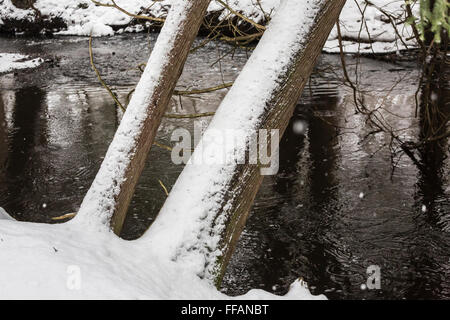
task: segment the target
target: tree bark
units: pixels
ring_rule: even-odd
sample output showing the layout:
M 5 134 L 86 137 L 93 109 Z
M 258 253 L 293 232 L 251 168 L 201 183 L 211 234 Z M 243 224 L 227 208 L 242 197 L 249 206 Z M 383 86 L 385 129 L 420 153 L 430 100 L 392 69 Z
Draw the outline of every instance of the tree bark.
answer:
M 146 68 L 126 111 L 98 173 L 82 204 L 76 217 L 71 223 L 83 223 L 101 229 L 107 229 L 112 228 L 116 234 L 120 234 L 125 216 L 136 187 L 139 178 L 145 165 L 147 157 L 154 140 L 156 133 L 169 102 L 178 79 L 181 74 L 191 46 L 197 34 L 210 0 L 185 0 L 172 6 L 147 64 Z
M 311 73 L 318 57 L 346 1 L 342 0 L 319 0 L 300 3 L 295 0 L 285 0 L 281 5 L 258 46 L 219 108 L 204 136 L 211 130 L 239 130 L 244 126 L 248 141 L 255 132 L 261 129 L 278 129 L 281 137 L 292 115 L 294 108 Z M 154 244 L 164 246 L 169 258 L 175 261 L 182 260 L 191 265 L 199 276 L 209 279 L 219 286 L 229 260 L 245 224 L 255 197 L 263 178 L 259 165 L 244 164 L 216 165 L 192 165 L 188 164 L 178 179 L 158 217 L 142 239 Z M 202 139 L 191 158 L 195 161 L 200 155 L 199 146 L 206 149 L 215 143 Z

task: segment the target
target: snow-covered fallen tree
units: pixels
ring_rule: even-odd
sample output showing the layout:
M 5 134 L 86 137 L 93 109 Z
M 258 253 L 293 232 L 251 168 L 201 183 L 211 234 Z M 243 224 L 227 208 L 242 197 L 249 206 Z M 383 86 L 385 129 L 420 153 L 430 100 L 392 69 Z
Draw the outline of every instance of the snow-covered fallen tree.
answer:
M 146 69 L 127 110 L 97 178 L 76 218 L 66 224 L 52 225 L 11 221 L 10 216 L 1 211 L 0 230 L 0 298 L 110 298 L 195 299 L 230 298 L 217 291 L 212 282 L 199 276 L 207 261 L 216 258 L 216 250 L 206 252 L 204 244 L 217 246 L 219 238 L 213 233 L 209 235 L 201 229 L 217 211 L 213 204 L 221 199 L 214 195 L 199 210 L 192 206 L 210 195 L 201 185 L 185 194 L 187 181 L 191 176 L 196 182 L 221 183 L 229 179 L 235 166 L 225 167 L 223 173 L 214 166 L 205 168 L 203 173 L 193 167 L 187 168 L 158 219 L 145 236 L 135 241 L 125 241 L 116 236 L 110 229 L 116 191 L 123 186 L 124 170 L 137 147 L 135 134 L 142 131 L 142 122 L 154 115 L 148 108 L 164 72 L 178 70 L 176 66 L 171 69 L 166 62 L 174 58 L 171 50 L 179 39 L 174 35 L 183 29 L 187 19 L 195 17 L 188 12 L 195 7 L 200 13 L 207 0 L 191 0 L 172 7 L 150 58 Z M 230 121 L 236 121 L 235 125 L 246 131 L 262 125 L 278 124 L 260 121 L 267 102 L 269 119 L 278 119 L 282 125 L 290 115 L 293 101 L 297 99 L 328 34 L 345 0 L 312 0 L 299 4 L 298 0 L 284 0 L 277 14 L 245 69 L 221 107 L 212 125 L 221 129 L 230 111 Z M 325 298 L 312 296 L 302 281 L 298 280 L 293 283 L 285 299 L 302 299 Z M 238 298 L 260 299 L 277 297 L 261 290 L 254 290 Z M 279 37 L 279 28 L 288 26 L 290 32 Z M 164 91 L 171 92 L 170 82 L 163 82 L 170 87 Z M 193 200 L 180 198 L 183 194 Z M 211 209 L 209 214 L 201 209 Z M 237 100 L 239 92 L 244 95 Z M 174 57 L 183 60 L 183 55 Z M 193 245 L 196 240 L 200 246 Z
M 191 159 L 179 177 L 161 211 L 144 238 L 153 243 L 164 243 L 166 247 L 165 254 L 168 258 L 188 265 L 200 275 L 219 285 L 236 243 L 245 224 L 252 204 L 263 178 L 261 171 L 262 163 L 252 164 L 248 161 L 241 163 L 237 161 L 216 161 L 219 154 L 222 159 L 236 159 L 235 154 L 241 154 L 244 147 L 249 155 L 253 137 L 263 130 L 277 131 L 280 138 L 287 126 L 297 102 L 310 75 L 323 46 L 346 0 L 314 0 L 300 3 L 293 0 L 282 2 L 276 16 L 229 92 L 223 100 Z M 222 139 L 215 139 L 218 132 L 229 136 Z M 229 143 L 230 140 L 239 140 L 238 144 Z M 261 141 L 257 141 L 261 149 Z
M 18 222 L 0 219 L 0 299 L 179 299 L 230 299 L 227 295 L 222 294 L 207 282 L 203 281 L 188 268 L 179 263 L 164 259 L 162 252 L 165 248 L 145 241 L 124 241 L 110 232 L 89 232 L 80 225 L 69 224 L 51 225 Z M 252 290 L 245 295 L 237 298 L 252 299 L 324 299 L 324 296 L 312 296 L 302 281 L 295 281 L 286 296 L 278 297 L 261 290 Z
M 101 167 L 78 212 L 77 221 L 81 221 L 96 225 L 103 225 L 107 228 L 112 227 L 116 233 L 120 234 L 129 204 L 134 193 L 135 187 L 145 165 L 147 157 L 177 82 L 182 72 L 184 65 L 205 13 L 210 0 L 189 0 L 173 6 L 172 15 L 167 18 L 162 31 L 154 48 L 141 78 L 137 86 L 106 155 Z
M 405 1 L 381 0 L 353 0 L 347 2 L 341 15 L 340 19 L 342 27 L 344 49 L 348 52 L 354 52 L 358 51 L 371 53 L 390 52 L 416 46 L 411 27 L 405 22 L 408 20 L 405 8 Z M 141 24 L 133 25 L 133 17 L 111 7 L 97 6 L 89 0 L 37 0 L 34 7 L 46 21 L 57 20 L 57 23 L 46 23 L 51 27 L 61 22 L 66 25 L 66 30 L 56 30 L 58 34 L 71 35 L 81 35 L 108 36 L 123 32 L 133 32 L 145 29 Z M 240 13 L 258 23 L 264 23 L 268 16 L 273 16 L 281 0 L 260 0 L 259 4 L 254 0 L 228 0 L 224 2 L 233 10 Z M 173 0 L 163 0 L 154 3 L 150 0 L 115 0 L 117 4 L 131 14 L 139 14 L 144 12 L 151 17 L 164 18 Z M 3 24 L 25 21 L 35 22 L 38 16 L 33 8 L 21 9 L 14 7 L 10 0 L 2 0 L 0 4 L 0 29 Z M 232 13 L 217 1 L 213 0 L 208 9 L 209 15 L 218 14 L 219 19 L 234 17 Z M 336 29 L 331 34 L 324 48 L 327 52 L 339 52 Z M 418 1 L 413 1 L 413 12 L 418 15 L 419 9 Z M 97 2 L 104 3 L 112 3 L 105 0 Z

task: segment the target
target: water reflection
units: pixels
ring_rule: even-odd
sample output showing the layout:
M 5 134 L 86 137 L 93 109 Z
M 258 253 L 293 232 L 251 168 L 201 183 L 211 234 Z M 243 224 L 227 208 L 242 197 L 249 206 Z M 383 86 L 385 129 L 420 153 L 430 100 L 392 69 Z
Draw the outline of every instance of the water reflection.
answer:
M 448 232 L 450 231 L 450 204 L 449 197 L 448 182 L 450 171 L 448 164 L 448 139 L 441 139 L 434 141 L 427 142 L 418 148 L 420 170 L 418 171 L 417 190 L 415 195 L 416 201 L 415 211 L 419 213 L 416 220 L 418 225 L 418 233 L 421 237 L 420 245 L 416 246 L 414 259 L 412 259 L 412 267 L 414 271 L 413 284 L 405 296 L 409 298 L 432 298 L 449 296 L 450 290 L 450 261 L 447 256 L 448 252 Z M 445 123 L 450 115 L 450 103 L 449 70 L 444 63 L 444 69 L 437 69 L 434 78 L 426 80 L 421 93 L 422 97 L 419 109 L 419 137 L 424 140 L 430 137 L 443 135 L 446 131 Z M 439 113 L 433 113 L 429 110 L 439 110 Z M 443 230 L 444 234 L 432 231 Z M 447 244 L 444 248 L 441 243 Z M 425 97 L 431 97 L 430 101 Z M 428 106 L 425 101 L 429 102 Z
M 6 209 L 13 213 L 13 216 L 20 220 L 22 219 L 21 214 L 26 211 L 36 208 L 34 204 L 24 201 L 24 195 L 30 195 L 39 193 L 39 187 L 33 178 L 39 175 L 39 161 L 34 157 L 33 150 L 42 143 L 41 139 L 45 138 L 40 135 L 40 120 L 39 115 L 41 111 L 45 97 L 45 92 L 37 87 L 22 88 L 15 93 L 15 103 L 11 115 L 11 122 L 12 128 L 8 135 L 8 141 L 9 147 L 2 150 L 2 153 L 6 153 L 8 160 L 5 170 L 6 180 L 13 182 L 8 184 L 7 195 L 8 195 Z
M 415 185 L 425 180 L 424 191 L 439 202 L 440 209 L 435 206 L 428 209 L 431 216 L 440 212 L 440 216 L 448 216 L 450 197 L 442 193 L 442 186 L 448 186 L 448 181 L 442 178 L 448 176 L 448 159 L 442 159 L 441 169 L 426 165 L 434 175 L 423 176 L 407 157 L 401 158 L 393 173 L 389 150 L 379 148 L 389 143 L 390 135 L 381 133 L 366 138 L 372 128 L 366 126 L 363 117 L 354 113 L 349 91 L 339 89 L 317 76 L 312 97 L 305 93 L 281 145 L 280 173 L 275 179 L 266 177 L 224 282 L 224 291 L 233 294 L 242 293 L 254 286 L 278 293 L 285 293 L 289 283 L 300 276 L 306 280 L 314 293 L 324 293 L 330 298 L 338 299 L 347 298 L 448 298 L 448 268 L 450 239 L 448 233 L 424 217 L 421 209 L 426 200 L 415 195 Z M 408 128 L 402 134 L 412 136 L 419 133 L 415 125 L 413 102 L 415 86 L 405 85 L 392 91 L 387 99 L 384 92 L 368 91 L 365 97 L 367 105 L 379 105 L 381 100 L 386 110 L 386 118 L 397 127 Z M 367 279 L 366 268 L 371 265 L 378 265 L 382 272 L 382 290 L 363 290 L 361 286 Z M 306 121 L 308 129 L 305 136 L 293 135 L 291 129 L 297 120 Z M 433 186 L 440 185 L 440 194 Z M 403 117 L 393 117 L 397 112 Z M 436 174 L 441 174 L 441 179 L 437 179 Z
M 45 91 L 38 87 L 22 87 L 14 91 L 3 91 L 1 95 L 8 98 L 8 108 L 3 107 L 7 104 L 2 102 L 2 119 L 9 118 L 2 122 L 1 132 L 2 144 L 6 138 L 5 147 L 0 148 L 0 155 L 5 163 L 0 172 L 4 177 L 1 181 L 1 204 L 18 220 L 52 223 L 51 218 L 62 214 L 76 211 L 89 184 L 100 164 L 108 143 L 114 134 L 116 121 L 114 107 L 104 96 L 99 97 L 95 92 L 74 91 Z M 10 114 L 5 116 L 5 109 Z

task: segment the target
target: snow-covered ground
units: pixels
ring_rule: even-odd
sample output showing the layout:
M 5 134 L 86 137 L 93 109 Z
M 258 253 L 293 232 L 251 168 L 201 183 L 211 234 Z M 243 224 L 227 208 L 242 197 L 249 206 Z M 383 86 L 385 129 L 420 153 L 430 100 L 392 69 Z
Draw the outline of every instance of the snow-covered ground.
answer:
M 340 16 L 341 30 L 343 39 L 344 51 L 349 52 L 380 53 L 387 52 L 394 52 L 405 49 L 412 48 L 416 46 L 411 27 L 408 25 L 399 21 L 406 21 L 405 12 L 405 0 L 370 0 L 371 6 L 366 3 L 370 1 L 358 0 L 356 1 L 348 0 Z M 336 27 L 334 28 L 325 46 L 324 50 L 328 52 L 339 52 L 339 45 Z M 417 13 L 419 5 L 415 4 L 413 7 L 414 12 Z M 398 18 L 399 19 L 391 21 L 389 16 Z
M 365 0 L 349 0 L 346 5 L 341 15 L 342 30 L 346 52 L 392 52 L 414 46 L 414 40 L 400 41 L 399 35 L 408 40 L 412 35 L 410 27 L 403 23 L 391 23 L 387 14 L 398 17 L 400 22 L 405 20 L 404 0 L 373 0 L 369 2 Z M 67 30 L 60 31 L 59 34 L 70 35 L 88 35 L 92 32 L 94 36 L 112 36 L 115 32 L 111 26 L 123 26 L 118 32 L 142 30 L 138 28 L 133 28 L 126 26 L 132 21 L 130 17 L 116 9 L 100 6 L 95 6 L 90 0 L 37 0 L 35 7 L 44 15 L 62 18 L 68 26 Z M 274 14 L 281 0 L 260 0 L 260 6 L 256 0 L 226 0 L 229 6 L 258 22 L 262 20 L 265 15 Z M 116 0 L 117 4 L 133 14 L 137 14 L 143 9 L 148 8 L 154 17 L 165 17 L 170 4 L 177 0 L 163 0 L 154 3 L 150 0 Z M 11 4 L 11 0 L 0 0 L 0 25 L 6 18 L 21 19 L 34 19 L 35 11 L 18 9 Z M 326 52 L 335 52 L 339 51 L 336 30 L 333 31 L 325 47 Z M 208 8 L 209 12 L 223 10 L 223 6 L 213 0 Z M 222 17 L 226 16 L 228 12 L 224 10 Z M 418 4 L 415 4 L 413 8 L 417 10 Z M 356 41 L 356 39 L 361 39 L 363 43 Z
M 0 53 L 0 74 L 10 72 L 14 70 L 30 68 L 36 67 L 42 64 L 43 60 L 40 58 L 35 58 L 33 59 L 28 56 L 20 54 L 6 53 Z
M 111 232 L 100 232 L 70 223 L 55 225 L 28 223 L 13 221 L 0 208 L 0 299 L 169 299 L 229 299 L 231 298 L 221 293 L 210 283 L 202 280 L 183 265 L 165 258 L 160 246 L 144 241 L 126 241 L 119 238 Z M 283 297 L 275 296 L 261 290 L 253 290 L 238 298 L 251 299 L 324 299 L 324 296 L 312 296 L 302 281 L 295 281 L 287 295 Z

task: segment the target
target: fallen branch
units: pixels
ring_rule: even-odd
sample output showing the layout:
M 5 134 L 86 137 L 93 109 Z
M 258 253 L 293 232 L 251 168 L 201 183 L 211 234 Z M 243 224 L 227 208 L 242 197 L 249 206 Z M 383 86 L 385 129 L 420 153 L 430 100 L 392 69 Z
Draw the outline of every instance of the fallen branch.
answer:
M 212 116 L 216 113 L 214 112 L 205 112 L 207 113 L 189 114 L 165 114 L 164 117 L 169 118 L 177 119 L 196 118 L 207 117 Z
M 232 86 L 233 84 L 233 82 L 229 82 L 231 83 L 224 83 L 224 84 L 208 88 L 201 89 L 185 90 L 174 90 L 174 95 L 179 95 L 184 96 L 198 94 L 209 93 L 220 90 L 228 88 Z

